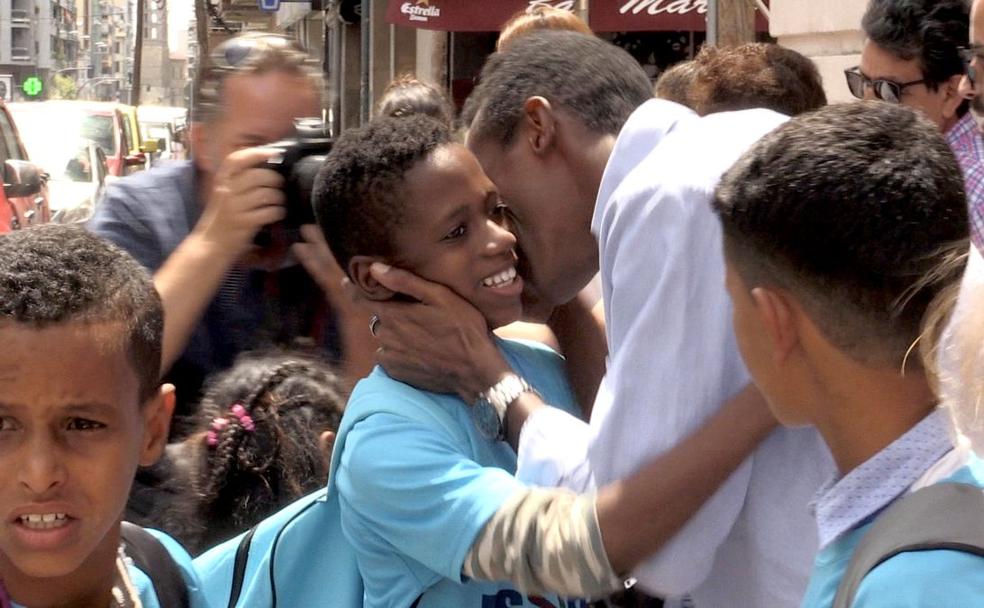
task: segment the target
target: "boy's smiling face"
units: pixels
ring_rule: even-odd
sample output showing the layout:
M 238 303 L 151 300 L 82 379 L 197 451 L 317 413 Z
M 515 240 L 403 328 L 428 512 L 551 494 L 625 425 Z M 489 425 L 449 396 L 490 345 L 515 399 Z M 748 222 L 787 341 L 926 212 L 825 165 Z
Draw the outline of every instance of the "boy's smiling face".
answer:
M 407 198 L 401 221 L 393 228 L 394 251 L 399 252 L 394 264 L 412 271 L 424 278 L 447 286 L 478 309 L 485 317 L 491 327 L 498 327 L 518 320 L 522 312 L 521 296 L 524 282 L 516 272 L 515 237 L 503 227 L 498 193 L 471 153 L 461 145 L 449 144 L 440 147 L 406 173 L 404 180 Z
M 0 491 L 0 575 L 14 594 L 46 580 L 49 586 L 62 586 L 58 579 L 64 577 L 76 584 L 79 577 L 106 577 L 106 573 L 87 569 L 91 555 L 114 556 L 119 539 L 118 527 L 137 466 L 151 464 L 159 457 L 165 442 L 173 400 L 168 388 L 141 405 L 137 376 L 126 352 L 120 324 L 63 323 L 38 329 L 26 325 L 7 323 L 0 326 L 0 470 L 5 471 Z

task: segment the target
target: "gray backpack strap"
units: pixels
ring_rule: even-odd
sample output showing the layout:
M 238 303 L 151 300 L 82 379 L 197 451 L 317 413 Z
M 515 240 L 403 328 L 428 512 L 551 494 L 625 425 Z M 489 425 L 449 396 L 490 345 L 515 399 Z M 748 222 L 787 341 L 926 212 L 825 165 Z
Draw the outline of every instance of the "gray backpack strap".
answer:
M 832 608 L 850 608 L 862 581 L 871 571 L 890 558 L 904 552 L 928 550 L 955 550 L 974 554 L 984 557 L 984 490 L 968 484 L 943 482 L 920 489 L 897 500 L 878 517 L 871 528 L 860 541 L 838 587 Z

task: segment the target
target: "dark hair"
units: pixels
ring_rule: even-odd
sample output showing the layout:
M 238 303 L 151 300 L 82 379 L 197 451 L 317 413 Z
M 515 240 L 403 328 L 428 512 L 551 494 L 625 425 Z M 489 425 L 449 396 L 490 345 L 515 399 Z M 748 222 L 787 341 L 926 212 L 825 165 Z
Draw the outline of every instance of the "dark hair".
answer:
M 932 299 L 948 284 L 959 277 L 963 265 L 952 265 L 942 273 L 937 265 L 942 256 L 966 247 L 968 220 L 961 172 L 950 149 L 932 123 L 906 108 L 872 101 L 831 106 L 794 118 L 761 140 L 726 173 L 716 192 L 714 207 L 722 222 L 726 255 L 750 288 L 759 285 L 778 286 L 793 292 L 830 342 L 858 360 L 899 366 L 920 334 L 920 324 Z
M 969 36 L 969 3 L 965 0 L 871 0 L 862 19 L 862 29 L 870 40 L 902 60 L 917 60 L 928 86 L 933 90 L 952 76 L 963 73 L 965 67 L 957 49 L 967 44 Z
M 419 114 L 429 116 L 450 126 L 454 119 L 454 110 L 448 98 L 437 88 L 410 75 L 404 75 L 391 82 L 387 87 L 377 105 L 377 116 L 404 117 Z
M 163 313 L 161 301 L 148 272 L 125 251 L 79 227 L 50 224 L 0 235 L 0 327 L 14 323 L 39 329 L 62 324 L 119 324 L 120 344 L 129 359 L 138 380 L 140 403 L 144 402 L 155 394 L 160 384 Z
M 662 72 L 657 79 L 653 89 L 654 97 L 674 102 L 687 107 L 693 108 L 693 103 L 691 97 L 691 89 L 697 75 L 697 66 L 693 60 L 686 60 L 675 64 Z
M 696 112 L 701 115 L 717 112 L 759 108 L 766 108 L 791 116 L 819 108 L 827 104 L 820 74 L 812 60 L 793 50 L 771 43 L 750 43 L 732 47 L 713 47 L 705 45 L 693 61 L 696 71 L 689 93 L 689 97 Z
M 296 499 L 326 484 L 328 468 L 319 446 L 319 435 L 326 430 L 337 431 L 347 396 L 340 378 L 327 363 L 296 354 L 253 354 L 242 355 L 232 368 L 210 380 L 200 407 L 198 432 L 186 441 L 193 451 L 190 472 L 200 531 L 195 548 L 203 549 L 234 536 Z M 242 419 L 231 411 L 238 403 L 252 420 L 253 430 L 247 430 Z M 218 418 L 225 421 L 221 429 L 215 422 Z
M 452 142 L 452 135 L 447 125 L 422 114 L 403 118 L 381 118 L 373 120 L 359 128 L 346 131 L 339 137 L 316 177 L 313 198 L 316 218 L 337 261 L 347 273 L 350 259 L 356 255 L 395 256 L 390 232 L 403 215 L 405 202 L 401 194 L 404 190 L 402 185 L 406 172 L 441 146 Z
M 463 114 L 465 124 L 470 126 L 469 138 L 492 141 L 505 145 L 512 141 L 521 118 L 524 104 L 530 97 L 541 96 L 570 113 L 591 130 L 601 134 L 617 134 L 631 113 L 652 96 L 652 86 L 646 74 L 636 60 L 623 50 L 596 37 L 568 31 L 542 30 L 527 33 L 512 42 L 506 50 L 492 55 L 483 68 L 479 83 L 467 101 Z
M 533 31 L 546 30 L 562 30 L 578 32 L 583 34 L 594 35 L 592 31 L 586 22 L 571 11 L 550 6 L 540 5 L 517 11 L 502 27 L 496 45 L 496 51 L 502 51 L 508 48 L 516 39 Z

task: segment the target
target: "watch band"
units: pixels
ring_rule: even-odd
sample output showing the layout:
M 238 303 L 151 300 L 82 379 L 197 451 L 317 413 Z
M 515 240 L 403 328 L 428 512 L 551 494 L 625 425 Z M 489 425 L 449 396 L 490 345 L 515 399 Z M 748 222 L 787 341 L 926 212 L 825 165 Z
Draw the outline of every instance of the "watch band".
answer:
M 535 389 L 524 379 L 515 373 L 508 373 L 494 385 L 481 394 L 480 399 L 486 401 L 494 411 L 499 423 L 498 439 L 504 439 L 506 435 L 506 415 L 508 406 L 526 392 L 536 393 Z

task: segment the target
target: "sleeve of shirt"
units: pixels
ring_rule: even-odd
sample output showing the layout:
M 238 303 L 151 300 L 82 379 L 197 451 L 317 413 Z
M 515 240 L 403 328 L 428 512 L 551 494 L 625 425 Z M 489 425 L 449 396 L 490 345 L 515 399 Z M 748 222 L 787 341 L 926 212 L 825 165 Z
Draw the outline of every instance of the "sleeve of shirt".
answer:
M 464 571 L 468 577 L 486 580 L 510 580 L 526 594 L 558 593 L 577 597 L 605 597 L 623 588 L 623 580 L 614 573 L 607 558 L 601 536 L 593 495 L 580 496 L 563 490 L 530 489 L 513 495 L 492 517 L 474 544 L 465 562 Z
M 516 478 L 526 485 L 532 486 L 565 488 L 580 493 L 594 489 L 594 480 L 587 454 L 591 434 L 588 424 L 572 415 L 553 407 L 537 409 L 526 421 L 521 431 L 517 455 L 518 459 Z
M 968 202 L 968 208 L 971 238 L 973 244 L 980 250 L 984 250 L 984 164 L 975 162 L 963 165 L 965 185 Z
M 145 530 L 158 539 L 169 553 L 180 571 L 187 587 L 190 604 L 190 608 L 209 608 L 198 574 L 193 565 L 192 558 L 184 548 L 172 537 L 162 532 L 150 529 Z
M 350 538 L 362 528 L 370 529 L 381 537 L 399 553 L 421 564 L 447 579 L 461 581 L 465 558 L 481 529 L 506 500 L 522 489 L 522 485 L 504 469 L 482 466 L 462 454 L 457 440 L 446 433 L 417 422 L 392 414 L 376 413 L 355 424 L 348 433 L 335 478 L 339 493 L 343 531 Z
M 126 184 L 118 183 L 108 187 L 102 200 L 97 206 L 94 214 L 87 224 L 89 231 L 112 242 L 132 255 L 137 261 L 151 272 L 155 272 L 164 262 L 164 256 L 159 242 L 144 217 L 137 212 L 136 195 Z
M 904 553 L 888 560 L 869 573 L 861 583 L 852 608 L 965 608 L 984 605 L 984 558 L 969 553 L 946 550 L 920 551 Z
M 700 190 L 649 188 L 630 189 L 611 204 L 599 238 L 604 240 L 602 273 L 608 273 L 611 305 L 606 307 L 611 355 L 605 379 L 599 391 L 591 421 L 595 437 L 590 449 L 591 465 L 598 487 L 629 476 L 644 463 L 671 448 L 702 425 L 748 378 L 734 342 L 730 301 L 726 292 L 720 227 L 709 206 L 710 188 Z M 706 579 L 714 563 L 717 550 L 729 534 L 744 503 L 751 471 L 751 462 L 744 463 L 668 544 L 632 572 L 649 592 L 674 597 L 691 591 Z

